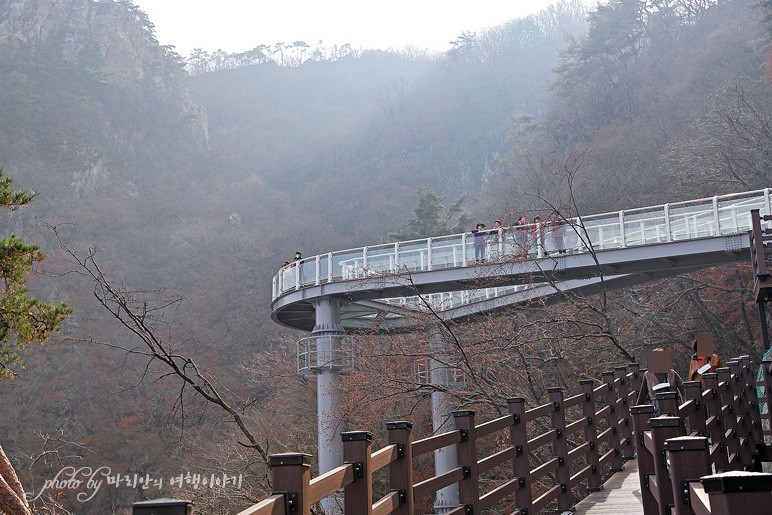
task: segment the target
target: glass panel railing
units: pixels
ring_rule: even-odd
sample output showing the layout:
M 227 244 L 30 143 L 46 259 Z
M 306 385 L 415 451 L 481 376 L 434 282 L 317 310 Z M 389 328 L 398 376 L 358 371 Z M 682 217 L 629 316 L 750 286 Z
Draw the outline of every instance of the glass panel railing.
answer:
M 601 250 L 617 248 L 621 248 L 621 230 L 618 218 L 596 218 L 589 217 L 583 218 L 584 230 L 587 238 L 595 250 Z
M 742 233 L 750 230 L 751 224 L 750 211 L 754 209 L 759 209 L 762 214 L 766 212 L 766 200 L 764 196 L 755 195 L 751 197 L 741 198 L 719 199 L 718 203 L 720 232 L 722 235 Z
M 357 279 L 363 276 L 364 260 L 364 249 L 352 250 L 333 252 L 331 256 L 332 275 L 333 281 Z
M 289 266 L 282 269 L 279 274 L 279 285 L 282 292 L 285 292 L 294 289 L 296 285 L 295 278 L 295 274 L 296 270 L 294 266 Z
M 319 280 L 320 284 L 328 282 L 330 274 L 330 260 L 328 254 L 323 254 L 319 256 Z
M 396 272 L 395 249 L 394 243 L 388 244 L 373 246 L 367 248 L 367 274 L 377 274 L 392 273 Z
M 433 270 L 463 266 L 462 235 L 439 236 L 431 239 L 431 265 Z
M 654 209 L 624 211 L 625 246 L 636 246 L 667 241 L 666 219 L 663 207 Z
M 427 270 L 428 268 L 428 240 L 423 239 L 399 243 L 399 263 L 401 271 L 409 271 L 413 272 Z
M 274 298 L 296 288 L 315 284 L 360 278 L 372 273 L 390 273 L 400 270 L 421 271 L 476 264 L 476 255 L 490 262 L 528 257 L 540 257 L 564 247 L 570 253 L 586 252 L 586 242 L 591 241 L 595 250 L 601 250 L 722 235 L 745 233 L 750 227 L 750 209 L 759 209 L 762 214 L 770 214 L 769 189 L 624 211 L 621 217 L 619 212 L 592 215 L 576 221 L 572 220 L 563 227 L 562 242 L 559 234 L 548 224 L 541 226 L 509 227 L 494 235 L 488 232 L 484 240 L 477 239 L 470 233 L 396 243 L 399 252 L 395 255 L 395 243 L 324 254 L 281 269 L 274 279 L 272 290 Z
M 715 217 L 711 200 L 702 200 L 700 201 L 692 201 L 674 204 L 671 204 L 669 214 L 670 218 L 671 236 L 674 241 L 706 237 L 714 235 L 715 227 Z
M 298 275 L 298 283 L 301 287 L 315 284 L 316 278 L 316 257 L 312 258 L 306 259 L 297 262 L 296 267 Z

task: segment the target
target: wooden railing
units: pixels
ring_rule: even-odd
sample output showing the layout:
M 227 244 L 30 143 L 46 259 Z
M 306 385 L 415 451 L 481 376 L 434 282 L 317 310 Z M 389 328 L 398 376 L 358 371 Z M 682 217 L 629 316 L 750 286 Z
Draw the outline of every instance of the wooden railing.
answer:
M 372 435 L 364 431 L 342 433 L 345 464 L 312 480 L 310 455 L 294 453 L 271 455 L 270 460 L 273 483 L 273 495 L 239 514 L 260 515 L 311 514 L 311 506 L 328 496 L 337 495 L 345 513 L 358 515 L 415 514 L 417 501 L 434 495 L 437 491 L 458 483 L 460 501 L 459 506 L 447 512 L 451 515 L 475 515 L 487 508 L 502 506 L 510 513 L 523 515 L 536 513 L 548 507 L 563 511 L 573 508 L 575 491 L 583 484 L 588 492 L 599 490 L 604 476 L 623 469 L 623 462 L 633 458 L 633 430 L 629 408 L 640 387 L 641 381 L 638 364 L 631 364 L 603 373 L 600 385 L 591 379 L 580 381 L 580 393 L 566 398 L 562 388 L 548 388 L 549 403 L 526 410 L 524 398 L 514 398 L 507 402 L 509 414 L 477 425 L 474 411 L 457 411 L 453 413 L 455 430 L 412 442 L 412 423 L 404 421 L 387 423 L 389 445 L 372 452 Z M 414 484 L 414 459 L 450 445 L 456 445 L 457 467 Z M 373 503 L 373 474 L 387 468 L 389 491 Z M 481 477 L 488 485 L 494 478 L 490 473 L 496 469 L 497 486 L 481 493 Z M 539 434 L 529 434 L 528 425 L 548 428 Z M 488 456 L 478 457 L 478 447 L 494 449 Z M 494 446 L 494 441 L 508 441 L 505 445 Z M 546 456 L 536 464 L 535 455 Z M 502 467 L 507 469 L 506 477 L 502 478 Z
M 772 432 L 763 428 L 760 404 L 767 401 L 772 388 L 772 375 L 769 362 L 762 362 L 763 380 L 757 383 L 754 368 L 748 355 L 728 361 L 727 367 L 702 376 L 704 382 L 684 382 L 685 402 L 678 406 L 676 393 L 658 393 L 657 400 L 663 415 L 654 418 L 654 405 L 634 406 L 631 411 L 635 430 L 635 440 L 644 514 L 704 514 L 747 515 L 772 512 L 772 475 L 749 471 L 759 470 L 762 462 L 772 460 L 770 449 L 764 442 L 764 435 Z M 756 386 L 762 386 L 767 395 L 758 398 Z M 768 426 L 772 416 L 766 409 L 764 424 Z

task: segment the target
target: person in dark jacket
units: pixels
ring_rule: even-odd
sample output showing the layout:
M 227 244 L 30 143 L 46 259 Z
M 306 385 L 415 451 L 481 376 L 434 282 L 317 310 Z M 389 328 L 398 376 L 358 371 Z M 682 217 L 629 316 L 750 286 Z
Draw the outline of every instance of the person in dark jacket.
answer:
M 661 348 L 657 348 L 649 353 L 649 369 L 645 372 L 637 400 L 636 405 L 650 404 L 654 404 L 656 417 L 661 414 L 658 403 L 656 399 L 656 394 L 662 392 L 674 392 L 678 393 L 678 404 L 680 405 L 684 395 L 683 381 L 679 375 L 672 368 L 671 364 L 670 353 Z
M 477 264 L 485 261 L 485 255 L 488 233 L 488 232 L 484 230 L 486 224 L 478 223 L 474 229 L 470 230 L 474 237 L 475 260 Z

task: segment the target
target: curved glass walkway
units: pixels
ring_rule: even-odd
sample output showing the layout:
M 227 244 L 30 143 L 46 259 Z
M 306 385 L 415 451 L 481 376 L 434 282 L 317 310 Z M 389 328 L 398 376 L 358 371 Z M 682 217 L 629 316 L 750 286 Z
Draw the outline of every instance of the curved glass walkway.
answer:
M 563 227 L 563 253 L 556 248 L 555 227 L 550 224 L 508 227 L 488 232 L 484 245 L 485 261 L 475 261 L 475 236 L 467 233 L 363 247 L 313 256 L 282 268 L 272 280 L 272 318 L 283 325 L 309 330 L 313 327 L 313 300 L 327 295 L 341 298 L 342 326 L 349 329 L 371 325 L 376 320 L 402 319 L 407 313 L 431 308 L 441 313 L 469 313 L 490 310 L 492 299 L 507 299 L 507 303 L 518 302 L 540 287 L 545 293 L 597 284 L 599 275 L 621 279 L 630 274 L 643 274 L 637 282 L 650 278 L 747 258 L 747 233 L 750 228 L 750 210 L 759 209 L 762 215 L 771 213 L 770 188 L 766 189 L 567 219 Z

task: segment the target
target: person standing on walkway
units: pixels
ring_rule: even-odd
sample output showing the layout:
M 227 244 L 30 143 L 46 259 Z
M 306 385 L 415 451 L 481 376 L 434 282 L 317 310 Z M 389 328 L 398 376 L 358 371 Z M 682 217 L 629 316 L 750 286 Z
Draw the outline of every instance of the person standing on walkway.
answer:
M 725 366 L 720 357 L 714 353 L 713 339 L 712 335 L 705 333 L 696 334 L 692 339 L 692 346 L 694 352 L 690 360 L 688 376 L 688 381 L 698 381 L 702 382 L 702 375 L 706 373 L 715 373 L 717 369 Z
M 520 216 L 515 225 L 517 226 L 513 229 L 515 241 L 515 251 L 518 256 L 525 258 L 527 256 L 530 245 L 529 244 L 529 230 L 528 223 L 525 216 Z
M 481 223 L 477 223 L 475 229 L 470 230 L 474 237 L 475 262 L 480 263 L 485 261 L 485 256 L 488 232 L 484 231 L 485 224 Z
M 300 251 L 296 251 L 294 258 L 294 262 L 297 268 L 297 269 L 299 276 L 299 283 L 302 284 L 305 282 L 304 275 L 301 262 L 302 260 L 302 255 Z
M 565 220 L 556 209 L 552 214 L 549 223 L 551 234 L 556 251 L 560 254 L 562 254 L 566 252 L 564 244 Z
M 662 348 L 656 348 L 648 353 L 648 370 L 645 372 L 637 400 L 636 405 L 653 404 L 655 408 L 655 416 L 661 415 L 658 402 L 657 403 L 656 394 L 662 392 L 675 392 L 679 395 L 677 404 L 680 405 L 684 395 L 683 381 L 676 371 L 672 369 L 672 363 L 670 351 L 666 351 Z

